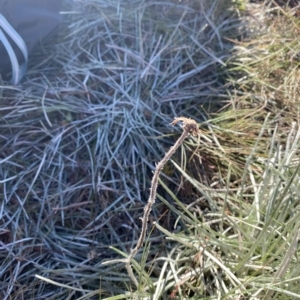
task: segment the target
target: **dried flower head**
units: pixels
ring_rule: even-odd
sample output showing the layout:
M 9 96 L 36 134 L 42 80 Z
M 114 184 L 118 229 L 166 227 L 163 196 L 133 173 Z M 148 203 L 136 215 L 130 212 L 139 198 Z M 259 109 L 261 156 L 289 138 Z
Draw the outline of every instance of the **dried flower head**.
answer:
M 177 124 L 179 122 L 183 122 L 183 129 L 188 132 L 194 136 L 197 136 L 200 132 L 198 125 L 196 121 L 190 118 L 180 117 L 176 117 L 178 118 L 174 118 L 174 121 L 170 124 L 173 126 Z

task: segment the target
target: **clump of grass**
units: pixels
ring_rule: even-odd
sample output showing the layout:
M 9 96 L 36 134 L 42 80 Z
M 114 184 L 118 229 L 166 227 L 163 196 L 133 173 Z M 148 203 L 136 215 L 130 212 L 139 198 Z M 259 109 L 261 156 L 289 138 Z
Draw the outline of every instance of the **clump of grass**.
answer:
M 159 200 L 166 205 L 175 218 L 173 231 L 168 230 L 157 221 L 152 224 L 163 234 L 163 251 L 159 250 L 160 244 L 155 240 L 149 240 L 144 250 L 141 263 L 132 260 L 135 270 L 139 273 L 138 290 L 127 295 L 131 299 L 165 299 L 169 297 L 175 299 L 242 299 L 268 299 L 272 297 L 283 299 L 299 299 L 298 286 L 300 276 L 297 258 L 297 244 L 300 239 L 300 204 L 298 200 L 299 186 L 299 159 L 300 131 L 295 124 L 291 124 L 291 130 L 284 144 L 277 143 L 277 130 L 270 139 L 270 146 L 265 156 L 261 155 L 257 148 L 264 133 L 267 129 L 267 118 L 257 139 L 256 145 L 248 156 L 241 180 L 234 188 L 230 185 L 231 170 L 228 170 L 227 177 L 222 180 L 227 183 L 223 190 L 204 186 L 190 175 L 189 169 L 185 170 L 173 161 L 174 166 L 182 175 L 185 181 L 189 182 L 198 192 L 198 199 L 187 204 L 160 179 L 160 183 L 167 193 L 166 197 L 158 195 Z M 147 262 L 147 258 L 154 248 L 158 255 Z M 204 202 L 208 203 L 209 209 L 201 209 Z M 126 257 L 127 253 L 117 252 Z
M 156 262 L 164 261 L 164 266 L 161 280 L 158 284 L 160 292 L 172 287 L 172 295 L 180 297 L 191 297 L 196 300 L 202 297 L 229 299 L 239 299 L 243 297 L 254 299 L 269 299 L 272 295 L 279 299 L 295 299 L 300 297 L 298 293 L 299 272 L 298 263 L 296 257 L 297 249 L 296 245 L 300 238 L 299 203 L 297 196 L 299 189 L 299 161 L 298 157 L 300 132 L 295 125 L 291 124 L 291 131 L 286 140 L 284 151 L 281 145 L 276 143 L 276 131 L 273 135 L 267 157 L 254 154 L 256 149 L 249 155 L 243 177 L 249 176 L 250 181 L 243 181 L 234 188 L 230 187 L 230 169 L 224 181 L 228 183 L 224 190 L 216 190 L 212 188 L 204 187 L 174 162 L 175 166 L 182 174 L 185 180 L 190 182 L 199 192 L 199 198 L 188 204 L 183 203 L 179 197 L 164 185 L 174 203 L 167 198 L 159 197 L 177 216 L 176 227 L 183 223 L 184 230 L 177 233 L 171 232 L 156 223 L 156 227 L 167 236 L 167 243 L 172 250 L 167 258 L 156 258 Z M 211 211 L 201 211 L 199 207 L 203 201 L 216 203 L 215 209 Z M 257 172 L 257 161 L 260 161 L 259 168 L 264 167 L 263 173 Z
M 298 97 L 299 93 L 298 74 L 299 57 L 300 45 L 298 40 L 299 30 L 299 20 L 297 16 L 297 8 L 292 8 L 281 6 L 275 2 L 262 1 L 259 5 L 251 5 L 247 6 L 247 20 L 251 30 L 243 41 L 237 43 L 236 48 L 236 56 L 232 59 L 234 65 L 233 70 L 235 75 L 239 73 L 240 77 L 238 81 L 234 83 L 239 91 L 237 100 L 241 103 L 258 106 L 263 104 L 265 108 L 274 113 L 274 121 L 282 123 L 284 128 L 286 120 L 289 127 L 292 121 L 299 121 L 299 112 Z

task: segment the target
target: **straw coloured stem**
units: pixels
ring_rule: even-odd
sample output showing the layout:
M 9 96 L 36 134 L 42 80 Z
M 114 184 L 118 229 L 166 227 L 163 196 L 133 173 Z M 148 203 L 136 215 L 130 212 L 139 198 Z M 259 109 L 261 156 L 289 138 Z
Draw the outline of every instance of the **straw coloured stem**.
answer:
M 187 118 L 181 117 L 177 117 L 179 118 L 175 118 L 171 125 L 175 125 L 179 122 L 183 122 L 183 133 L 165 155 L 163 159 L 157 164 L 155 170 L 151 183 L 150 193 L 148 201 L 144 209 L 144 214 L 142 218 L 142 229 L 138 240 L 136 246 L 132 249 L 130 254 L 125 261 L 127 270 L 129 275 L 135 284 L 138 287 L 138 282 L 135 277 L 133 273 L 130 265 L 131 261 L 135 256 L 143 244 L 146 236 L 148 225 L 149 216 L 152 208 L 155 202 L 159 177 L 160 173 L 164 166 L 178 148 L 183 142 L 185 138 L 191 134 L 196 136 L 199 132 L 198 125 L 195 120 Z

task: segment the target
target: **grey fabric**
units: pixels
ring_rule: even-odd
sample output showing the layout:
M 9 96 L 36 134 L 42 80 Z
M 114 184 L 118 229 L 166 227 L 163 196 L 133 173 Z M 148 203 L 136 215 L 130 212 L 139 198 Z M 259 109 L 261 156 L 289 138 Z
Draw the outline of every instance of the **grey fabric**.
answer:
M 46 37 L 55 30 L 61 22 L 61 17 L 60 13 L 62 0 L 0 0 L 0 12 L 22 38 L 26 44 L 29 55 L 32 50 L 39 42 L 42 39 Z M 0 42 L 0 73 L 6 80 L 11 71 L 11 63 L 4 45 Z M 8 35 L 8 41 L 9 39 L 17 57 L 21 64 L 24 59 L 20 49 L 12 42 Z

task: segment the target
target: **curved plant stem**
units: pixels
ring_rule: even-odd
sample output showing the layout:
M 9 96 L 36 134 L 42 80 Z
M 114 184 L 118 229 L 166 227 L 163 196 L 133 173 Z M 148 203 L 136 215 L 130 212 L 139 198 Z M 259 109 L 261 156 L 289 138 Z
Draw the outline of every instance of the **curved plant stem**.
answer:
M 142 228 L 140 236 L 135 247 L 131 251 L 130 255 L 128 257 L 125 261 L 127 270 L 130 277 L 132 279 L 136 286 L 138 286 L 138 282 L 133 273 L 130 263 L 142 246 L 144 242 L 146 236 L 148 225 L 149 216 L 152 208 L 155 202 L 156 195 L 157 191 L 158 181 L 160 173 L 164 166 L 178 148 L 183 142 L 185 138 L 191 134 L 197 136 L 199 132 L 198 125 L 195 120 L 183 117 L 175 118 L 171 125 L 175 125 L 179 122 L 183 122 L 183 133 L 165 155 L 163 159 L 157 164 L 155 170 L 151 183 L 150 193 L 148 201 L 144 209 L 144 213 L 142 219 Z

